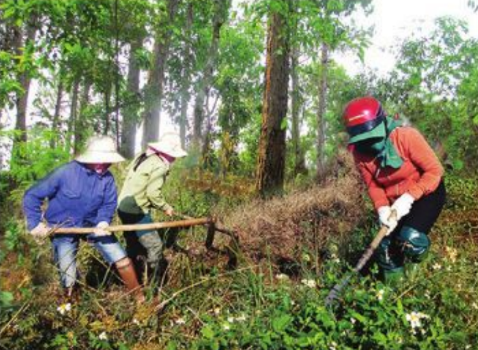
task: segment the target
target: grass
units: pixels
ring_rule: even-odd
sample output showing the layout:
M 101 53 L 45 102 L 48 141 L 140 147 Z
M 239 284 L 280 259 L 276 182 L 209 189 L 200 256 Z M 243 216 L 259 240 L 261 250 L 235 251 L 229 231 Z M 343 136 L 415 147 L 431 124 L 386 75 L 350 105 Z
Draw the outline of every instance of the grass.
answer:
M 131 298 L 124 295 L 122 286 L 111 272 L 105 275 L 106 270 L 95 252 L 85 245 L 79 256 L 83 271 L 90 271 L 96 281 L 95 287 L 83 277 L 84 286 L 81 300 L 70 307 L 60 304 L 56 272 L 50 261 L 50 246 L 36 246 L 15 218 L 8 221 L 2 238 L 0 348 L 11 349 L 301 349 L 477 349 L 478 339 L 478 241 L 476 198 L 478 191 L 476 178 L 463 179 L 450 177 L 446 180 L 450 200 L 431 234 L 432 250 L 427 260 L 422 265 L 421 278 L 406 281 L 393 290 L 378 279 L 375 265 L 370 265 L 367 275 L 354 278 L 332 310 L 324 308 L 324 300 L 330 289 L 355 263 L 375 231 L 374 218 L 369 216 L 347 234 L 347 241 L 330 241 L 326 255 L 319 249 L 303 250 L 296 256 L 294 274 L 288 275 L 281 272 L 274 255 L 274 247 L 263 247 L 266 253 L 261 260 L 250 259 L 245 245 L 237 267 L 229 271 L 225 256 L 210 253 L 192 257 L 169 251 L 169 280 L 161 291 L 161 298 L 152 298 L 137 307 Z M 193 232 L 180 234 L 180 245 L 194 247 L 203 243 L 205 233 L 201 228 Z M 199 199 L 201 195 L 181 193 L 186 208 L 190 198 Z M 190 207 L 205 208 L 208 204 L 195 201 Z M 307 234 L 314 225 L 304 225 L 303 234 Z

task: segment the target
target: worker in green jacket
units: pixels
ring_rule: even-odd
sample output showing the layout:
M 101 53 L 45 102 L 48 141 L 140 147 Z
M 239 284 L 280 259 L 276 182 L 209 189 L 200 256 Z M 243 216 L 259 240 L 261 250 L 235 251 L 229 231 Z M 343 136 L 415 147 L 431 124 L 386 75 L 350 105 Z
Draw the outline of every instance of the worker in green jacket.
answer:
M 175 159 L 183 157 L 187 155 L 186 151 L 181 147 L 179 136 L 173 133 L 167 133 L 157 142 L 149 143 L 145 151 L 136 156 L 128 168 L 128 172 L 119 197 L 118 214 L 123 224 L 145 224 L 153 222 L 151 214 L 152 209 L 162 210 L 167 216 L 174 216 L 173 207 L 167 203 L 162 192 L 162 188 L 167 178 L 171 166 Z M 127 254 L 133 261 L 139 276 L 143 274 L 143 265 L 141 260 L 146 260 L 147 268 L 154 280 L 160 272 L 164 242 L 157 230 L 139 230 L 124 233 Z

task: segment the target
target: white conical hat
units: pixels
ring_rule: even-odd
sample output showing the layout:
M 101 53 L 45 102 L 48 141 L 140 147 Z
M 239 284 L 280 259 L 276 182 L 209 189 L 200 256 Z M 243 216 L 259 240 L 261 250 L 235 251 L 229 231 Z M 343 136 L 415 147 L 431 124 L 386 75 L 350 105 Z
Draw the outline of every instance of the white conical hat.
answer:
M 181 146 L 180 138 L 178 134 L 174 133 L 165 133 L 158 142 L 147 143 L 149 144 L 147 145 L 155 150 L 162 152 L 172 157 L 177 158 L 186 157 L 187 153 Z
M 106 136 L 94 136 L 89 138 L 87 142 L 86 150 L 80 155 L 76 159 L 78 162 L 90 164 L 95 163 L 117 163 L 126 160 L 117 152 L 115 142 L 112 137 Z

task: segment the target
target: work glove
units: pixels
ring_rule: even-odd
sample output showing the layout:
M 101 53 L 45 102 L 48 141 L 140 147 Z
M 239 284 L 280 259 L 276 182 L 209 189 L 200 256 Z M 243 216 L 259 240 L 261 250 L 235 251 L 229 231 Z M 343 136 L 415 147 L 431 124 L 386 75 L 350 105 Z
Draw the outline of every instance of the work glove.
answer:
M 398 221 L 409 213 L 411 209 L 414 199 L 409 193 L 405 193 L 399 197 L 393 204 L 391 207 L 391 209 L 396 211 L 397 215 L 397 221 Z
M 39 242 L 43 241 L 43 238 L 47 237 L 49 233 L 50 229 L 50 228 L 46 226 L 43 222 L 40 222 L 35 228 L 30 231 L 30 232 L 36 241 Z
M 378 212 L 380 224 L 385 226 L 388 227 L 387 234 L 385 235 L 389 235 L 395 229 L 397 225 L 397 221 L 396 217 L 392 217 L 392 208 L 389 206 L 383 206 L 379 208 L 378 208 L 377 212 Z
M 106 230 L 107 227 L 109 227 L 109 223 L 105 221 L 102 221 L 98 223 L 96 227 L 93 231 L 94 236 L 98 237 L 107 236 L 112 234 L 111 232 Z

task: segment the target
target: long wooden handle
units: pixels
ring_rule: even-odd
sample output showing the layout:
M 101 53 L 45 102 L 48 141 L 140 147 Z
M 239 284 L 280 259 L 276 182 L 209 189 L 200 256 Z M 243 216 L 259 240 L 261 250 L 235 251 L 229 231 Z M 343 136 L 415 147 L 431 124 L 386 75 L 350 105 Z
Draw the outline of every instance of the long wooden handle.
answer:
M 185 220 L 144 224 L 120 225 L 112 226 L 108 226 L 105 230 L 110 232 L 125 231 L 130 231 L 145 230 L 166 228 L 181 227 L 188 227 L 197 225 L 201 225 L 211 223 L 211 218 L 198 218 L 196 219 L 191 219 Z M 65 227 L 55 227 L 51 229 L 50 234 L 91 234 L 94 228 Z
M 361 257 L 356 265 L 353 270 L 356 274 L 361 270 L 371 257 L 383 238 L 385 237 L 389 228 L 386 226 L 382 226 L 381 228 L 367 249 Z M 343 278 L 336 284 L 334 286 L 327 296 L 325 300 L 325 305 L 328 309 L 332 304 L 339 296 L 344 288 L 348 285 L 353 274 L 350 274 Z
M 384 225 L 383 225 L 367 249 L 361 257 L 356 265 L 353 270 L 356 274 L 360 271 L 372 256 L 382 240 L 387 234 L 390 228 Z M 343 289 L 347 286 L 352 276 L 353 275 L 349 274 L 335 285 L 326 297 L 325 304 L 326 307 L 330 307 L 334 301 L 338 298 Z M 396 220 L 397 214 L 395 210 L 393 210 L 390 216 L 390 220 Z
M 387 226 L 382 226 L 381 228 L 367 249 L 361 257 L 356 265 L 353 270 L 358 273 L 365 265 L 374 253 L 378 246 L 382 240 L 386 235 L 389 229 Z
M 218 225 L 215 219 L 209 219 L 211 220 L 205 224 L 207 224 L 211 226 L 212 223 L 214 227 L 214 232 L 216 232 L 217 231 L 227 235 L 236 240 L 238 240 L 238 238 L 237 233 L 233 230 Z M 175 213 L 177 215 L 183 219 L 192 220 L 195 218 L 182 214 Z M 212 235 L 214 233 L 208 233 L 208 236 Z

